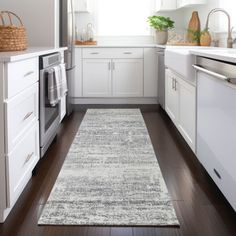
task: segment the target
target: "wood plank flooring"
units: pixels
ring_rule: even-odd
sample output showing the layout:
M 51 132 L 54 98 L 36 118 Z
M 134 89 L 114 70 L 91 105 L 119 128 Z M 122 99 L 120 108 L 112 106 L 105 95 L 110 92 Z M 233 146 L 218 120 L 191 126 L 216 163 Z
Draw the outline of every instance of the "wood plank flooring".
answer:
M 180 228 L 172 227 L 100 227 L 58 226 L 38 226 L 37 221 L 50 193 L 71 144 L 85 113 L 83 112 L 76 112 L 70 117 L 66 118 L 60 129 L 57 140 L 51 147 L 44 158 L 40 162 L 37 168 L 37 173 L 31 180 L 4 224 L 0 224 L 0 235 L 3 236 L 96 236 L 232 236 L 236 235 L 236 214 L 227 202 L 216 186 L 205 171 L 163 110 L 159 108 L 155 110 L 145 110 L 142 112 L 164 177 L 169 191 L 174 201 L 174 204 L 180 224 Z

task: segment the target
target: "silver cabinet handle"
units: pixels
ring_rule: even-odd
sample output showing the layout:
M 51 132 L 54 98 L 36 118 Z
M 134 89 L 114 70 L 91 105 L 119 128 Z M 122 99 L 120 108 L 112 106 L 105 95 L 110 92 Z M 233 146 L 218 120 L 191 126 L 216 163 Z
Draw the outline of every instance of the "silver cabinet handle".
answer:
M 108 62 L 108 69 L 110 72 L 111 68 L 111 62 Z
M 34 154 L 34 152 L 33 152 L 27 156 L 23 165 L 23 166 L 28 163 L 33 156 Z
M 177 80 L 175 78 L 174 82 L 174 86 L 176 92 L 177 90 Z
M 28 112 L 23 119 L 24 122 L 26 120 L 35 112 L 31 111 L 33 112 Z
M 26 73 L 23 77 L 27 77 L 35 73 L 33 72 L 35 71 L 30 71 Z
M 174 83 L 175 79 L 173 77 L 172 80 L 172 89 L 175 89 L 175 81 Z
M 131 52 L 124 52 L 124 54 L 128 54 L 129 55 L 133 53 Z
M 89 54 L 95 55 L 98 55 L 100 53 L 96 52 L 93 52 Z
M 204 67 L 197 65 L 193 65 L 194 68 L 199 71 L 203 72 L 216 78 L 221 80 L 230 82 L 230 78 L 229 78 L 224 75 L 214 72 L 204 68 Z

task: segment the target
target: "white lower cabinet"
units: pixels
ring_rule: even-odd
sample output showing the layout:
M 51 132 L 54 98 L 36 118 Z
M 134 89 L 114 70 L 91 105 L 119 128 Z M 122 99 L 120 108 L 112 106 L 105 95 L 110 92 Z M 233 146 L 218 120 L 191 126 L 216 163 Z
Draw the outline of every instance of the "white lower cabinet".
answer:
M 143 59 L 83 59 L 83 97 L 138 97 L 143 96 Z
M 166 108 L 165 106 L 166 111 L 188 144 L 195 153 L 196 139 L 196 90 L 195 86 L 187 82 L 182 78 L 171 70 L 167 69 L 166 72 Z
M 107 97 L 111 96 L 111 60 L 107 59 L 87 59 L 83 60 L 83 96 L 86 97 Z
M 32 171 L 39 160 L 39 122 L 37 121 L 30 129 L 22 139 L 16 146 L 14 150 L 9 154 L 7 155 L 6 160 L 7 175 L 8 175 L 7 182 L 8 180 L 7 189 L 8 189 L 7 194 L 7 206 L 11 208 L 16 201 L 26 185 L 31 177 Z
M 32 175 L 32 171 L 35 167 L 40 158 L 39 151 L 39 117 L 38 113 L 39 107 L 39 87 L 38 83 L 39 79 L 39 75 L 38 71 L 39 65 L 39 60 L 38 56 L 33 58 L 12 62 L 4 62 L 0 63 L 0 125 L 1 129 L 0 138 L 0 189 L 0 222 L 4 222 Z
M 113 92 L 113 96 L 118 97 L 138 97 L 143 96 L 143 60 L 141 59 L 114 59 L 112 62 L 112 78 L 113 86 L 112 84 Z
M 89 47 L 87 48 L 76 48 L 76 74 L 74 84 L 75 85 L 72 91 L 73 102 L 76 104 L 82 102 L 82 104 L 96 101 L 101 103 L 114 103 L 120 102 L 125 104 L 131 102 L 135 104 L 144 102 L 144 104 L 150 101 L 157 105 L 157 82 L 158 78 L 157 73 L 157 56 L 155 48 L 121 48 L 99 47 Z M 112 98 L 109 100 L 105 98 L 107 98 Z M 93 98 L 99 98 L 96 100 Z
M 170 70 L 166 70 L 166 77 L 165 92 L 166 96 L 165 103 L 165 109 L 168 114 L 174 123 L 177 124 L 179 114 L 178 103 L 178 98 L 179 96 L 177 91 L 175 87 L 176 85 L 176 81 L 173 74 Z

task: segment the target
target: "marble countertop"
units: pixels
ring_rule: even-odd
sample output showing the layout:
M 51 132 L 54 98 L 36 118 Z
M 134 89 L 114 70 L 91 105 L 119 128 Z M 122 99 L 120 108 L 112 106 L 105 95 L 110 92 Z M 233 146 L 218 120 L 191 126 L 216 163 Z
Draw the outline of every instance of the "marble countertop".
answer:
M 56 48 L 48 47 L 31 47 L 24 51 L 4 52 L 0 52 L 0 62 L 12 62 L 26 59 L 52 53 L 62 51 L 64 51 L 68 49 L 65 47 Z

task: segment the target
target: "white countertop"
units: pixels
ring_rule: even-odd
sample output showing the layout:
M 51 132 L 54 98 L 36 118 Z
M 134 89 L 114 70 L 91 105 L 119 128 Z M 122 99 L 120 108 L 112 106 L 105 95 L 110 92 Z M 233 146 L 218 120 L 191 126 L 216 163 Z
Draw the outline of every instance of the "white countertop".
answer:
M 194 49 L 190 50 L 190 53 L 197 56 L 201 56 L 218 60 L 225 61 L 233 63 L 236 63 L 236 49 L 220 48 L 214 48 L 210 49 L 196 49 L 198 50 Z
M 157 47 L 162 48 L 166 48 L 166 45 L 159 45 L 152 43 L 154 44 L 105 44 L 89 45 L 75 45 L 75 47 L 82 48 L 101 48 L 99 47 L 104 48 L 159 48 Z
M 20 60 L 22 60 L 43 55 L 67 50 L 67 48 L 65 47 L 56 48 L 44 47 L 31 47 L 24 51 L 5 52 L 0 52 L 0 62 L 12 62 Z

